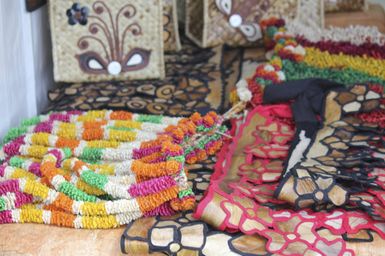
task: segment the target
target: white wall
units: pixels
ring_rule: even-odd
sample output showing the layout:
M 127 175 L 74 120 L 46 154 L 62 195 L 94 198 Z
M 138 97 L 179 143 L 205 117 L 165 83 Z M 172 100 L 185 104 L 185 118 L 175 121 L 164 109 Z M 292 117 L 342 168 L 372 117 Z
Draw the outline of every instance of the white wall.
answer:
M 43 8 L 31 13 L 26 13 L 25 0 L 0 0 L 0 138 L 2 138 L 8 129 L 19 124 L 22 119 L 33 116 L 40 112 L 47 105 L 47 89 L 53 86 L 52 71 L 52 67 L 50 54 L 51 50 L 48 30 L 47 7 Z
M 48 100 L 47 93 L 49 89 L 53 88 L 54 84 L 53 78 L 53 74 L 52 51 L 50 34 L 49 29 L 49 25 L 48 10 L 47 5 L 43 7 L 32 13 L 32 34 L 34 61 L 35 84 L 36 96 L 37 112 L 40 113 L 48 104 Z

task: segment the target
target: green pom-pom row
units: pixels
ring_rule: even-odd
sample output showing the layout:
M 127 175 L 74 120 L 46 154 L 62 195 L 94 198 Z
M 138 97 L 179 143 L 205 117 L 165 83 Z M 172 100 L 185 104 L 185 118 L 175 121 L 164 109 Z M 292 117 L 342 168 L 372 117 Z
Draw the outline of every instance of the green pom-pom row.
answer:
M 60 186 L 58 190 L 63 193 L 70 197 L 70 198 L 74 200 L 79 201 L 96 202 L 97 198 L 97 197 L 90 195 L 82 191 L 77 188 L 72 184 L 68 182 L 63 182 Z
M 26 126 L 20 126 L 22 127 L 12 128 L 11 128 L 5 136 L 3 140 L 3 142 L 4 144 L 9 142 L 17 138 L 26 133 L 27 133 L 28 129 Z
M 33 118 L 23 120 L 22 122 L 22 126 L 30 126 L 39 124 L 41 121 L 40 117 L 38 116 L 34 117 L 31 117 Z
M 266 31 L 266 32 L 268 36 L 268 37 L 273 38 L 276 33 L 277 33 L 278 29 L 274 26 L 269 26 Z
M 25 161 L 22 158 L 18 157 L 12 157 L 9 162 L 12 167 L 21 168 L 22 168 Z
M 107 129 L 122 131 L 132 131 L 135 129 L 131 128 L 125 127 L 120 127 L 108 126 Z
M 385 81 L 377 77 L 371 76 L 365 73 L 348 68 L 340 69 L 332 69 L 330 68 L 322 69 L 310 66 L 302 62 L 299 63 L 288 60 L 283 60 L 283 70 L 286 76 L 287 80 L 295 80 L 309 78 L 322 78 L 331 80 L 340 83 L 347 85 L 351 85 L 359 83 L 369 83 L 385 85 Z
M 5 205 L 6 207 L 5 200 L 3 198 L 0 198 L 0 212 L 5 210 Z
M 178 197 L 181 199 L 187 196 L 189 196 L 194 195 L 194 194 L 191 188 L 185 190 L 183 190 L 178 193 Z
M 64 154 L 64 158 L 67 159 L 71 157 L 72 157 L 73 154 L 72 153 L 71 149 L 66 147 L 67 148 L 62 148 L 62 150 Z
M 185 157 L 183 156 L 174 156 L 172 157 L 168 157 L 167 160 L 174 160 L 178 162 L 183 163 L 185 162 Z
M 95 148 L 85 147 L 82 153 L 80 158 L 82 159 L 94 161 L 99 161 L 102 159 L 103 153 L 103 149 L 101 148 Z
M 107 176 L 101 174 L 97 174 L 92 171 L 88 170 L 83 172 L 82 171 L 81 177 L 84 181 L 90 185 L 98 188 L 99 189 L 104 190 L 105 185 L 108 183 L 108 179 Z
M 216 141 L 220 139 L 223 136 L 220 134 L 216 133 L 212 135 L 207 137 L 200 140 L 197 145 L 192 146 L 185 149 L 184 156 L 188 155 L 190 153 L 196 149 L 204 149 L 206 144 L 207 144 L 212 141 Z M 221 126 L 217 129 L 222 133 L 224 133 L 227 131 L 227 127 L 225 126 Z
M 163 116 L 149 115 L 139 115 L 138 120 L 136 121 L 141 122 L 148 122 L 158 124 L 162 122 Z

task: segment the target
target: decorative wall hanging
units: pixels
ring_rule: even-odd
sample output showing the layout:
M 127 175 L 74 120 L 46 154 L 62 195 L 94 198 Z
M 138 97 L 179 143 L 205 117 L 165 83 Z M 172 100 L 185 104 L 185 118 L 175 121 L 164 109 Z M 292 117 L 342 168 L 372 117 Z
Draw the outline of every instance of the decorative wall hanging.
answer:
M 255 45 L 262 37 L 261 29 L 259 24 L 262 19 L 271 16 L 279 16 L 291 20 L 297 17 L 297 13 L 301 15 L 300 22 L 304 19 L 310 20 L 314 23 L 318 22 L 318 26 L 322 27 L 322 20 L 318 20 L 313 17 L 307 17 L 309 1 L 301 0 L 296 0 L 284 1 L 276 0 L 272 1 L 268 0 L 244 0 L 239 1 L 229 0 L 198 0 L 200 1 L 187 0 L 186 27 L 186 33 L 194 42 L 203 47 L 208 47 L 224 43 L 232 46 L 247 45 Z M 320 1 L 313 1 L 312 8 L 320 11 Z
M 26 8 L 28 12 L 32 12 L 37 9 L 41 7 L 47 3 L 47 0 L 26 0 Z
M 84 0 L 73 3 L 57 0 L 50 3 L 50 21 L 52 34 L 55 80 L 69 82 L 116 80 L 155 78 L 164 78 L 163 41 L 163 12 L 161 0 L 142 1 L 124 0 L 104 1 Z
M 342 12 L 359 11 L 366 10 L 367 8 L 367 1 L 365 0 L 326 0 L 324 3 L 326 12 Z
M 163 18 L 163 25 L 164 33 L 163 31 L 164 45 L 164 50 L 167 51 L 179 51 L 181 48 L 181 44 L 179 35 L 178 16 L 177 4 L 177 0 L 163 0 L 163 11 L 164 9 Z

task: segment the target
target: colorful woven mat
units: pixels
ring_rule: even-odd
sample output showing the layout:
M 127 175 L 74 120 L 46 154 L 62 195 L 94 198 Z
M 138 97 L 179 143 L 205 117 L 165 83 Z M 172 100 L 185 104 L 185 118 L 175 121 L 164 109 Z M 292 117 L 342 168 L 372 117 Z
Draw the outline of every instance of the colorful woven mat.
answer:
M 0 223 L 39 223 L 78 228 L 112 228 L 129 223 L 143 216 L 152 216 L 159 215 L 168 216 L 180 211 L 192 209 L 195 203 L 195 198 L 191 188 L 187 182 L 185 164 L 192 164 L 206 160 L 208 156 L 213 155 L 222 146 L 222 137 L 226 132 L 226 127 L 221 125 L 222 120 L 213 111 L 202 117 L 198 112 L 188 118 L 176 118 L 135 114 L 123 111 L 103 111 L 75 112 L 55 112 L 26 120 L 19 127 L 11 129 L 5 137 L 4 145 L 1 149 L 0 184 Z

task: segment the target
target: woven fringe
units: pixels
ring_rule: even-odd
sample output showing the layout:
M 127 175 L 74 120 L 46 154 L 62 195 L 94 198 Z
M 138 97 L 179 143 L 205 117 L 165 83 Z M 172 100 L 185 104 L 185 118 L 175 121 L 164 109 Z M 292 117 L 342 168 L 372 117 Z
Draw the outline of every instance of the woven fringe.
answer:
M 377 27 L 357 26 L 350 26 L 346 28 L 331 27 L 327 29 L 315 28 L 309 28 L 304 25 L 297 22 L 288 22 L 288 32 L 298 36 L 302 36 L 311 42 L 327 41 L 329 40 L 335 42 L 349 42 L 353 44 L 358 46 L 367 43 L 369 39 L 370 42 L 381 46 L 385 45 L 385 35 L 378 31 Z

